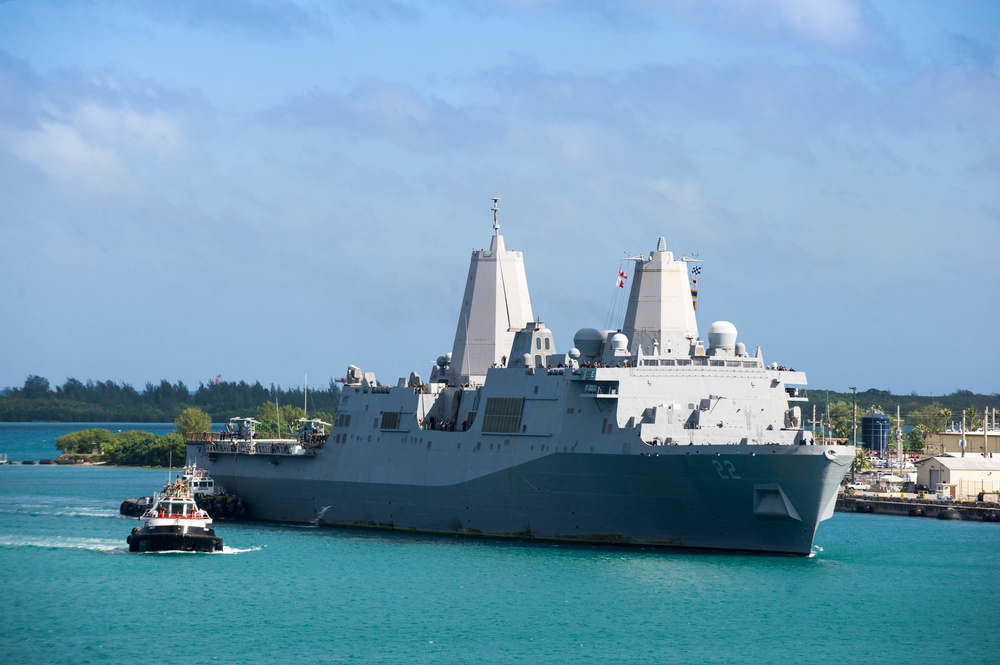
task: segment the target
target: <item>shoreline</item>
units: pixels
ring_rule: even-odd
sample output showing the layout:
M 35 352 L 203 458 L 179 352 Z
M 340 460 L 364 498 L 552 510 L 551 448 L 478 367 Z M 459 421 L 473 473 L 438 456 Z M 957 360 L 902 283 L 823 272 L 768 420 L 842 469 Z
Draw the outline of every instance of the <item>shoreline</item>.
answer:
M 1000 505 L 976 502 L 943 501 L 882 495 L 848 496 L 843 495 L 838 497 L 835 508 L 836 512 L 852 512 L 896 516 L 919 517 L 1000 523 Z
M 44 458 L 39 460 L 10 460 L 0 466 L 47 466 L 70 467 L 78 467 L 82 466 L 93 467 L 124 468 L 133 469 L 155 469 L 164 470 L 181 467 L 113 464 L 107 461 L 65 462 L 59 462 L 57 458 Z

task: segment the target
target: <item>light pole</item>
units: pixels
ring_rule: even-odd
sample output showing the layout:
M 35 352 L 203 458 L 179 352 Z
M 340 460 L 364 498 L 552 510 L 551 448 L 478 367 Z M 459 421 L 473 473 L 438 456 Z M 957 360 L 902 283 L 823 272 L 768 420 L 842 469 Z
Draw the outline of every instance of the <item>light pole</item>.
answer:
M 853 405 L 852 428 L 852 446 L 856 446 L 854 451 L 855 455 L 854 464 L 852 464 L 852 483 L 855 479 L 855 474 L 857 463 L 856 435 L 857 425 L 857 416 L 856 393 L 857 387 L 854 386 L 850 387 L 853 393 L 852 400 Z

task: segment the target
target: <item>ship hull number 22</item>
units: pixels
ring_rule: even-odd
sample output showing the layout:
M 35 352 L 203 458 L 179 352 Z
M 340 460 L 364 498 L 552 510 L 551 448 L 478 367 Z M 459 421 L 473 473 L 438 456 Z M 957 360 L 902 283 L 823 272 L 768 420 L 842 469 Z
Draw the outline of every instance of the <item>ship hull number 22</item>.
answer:
M 712 460 L 712 463 L 715 467 L 720 478 L 724 480 L 740 480 L 741 476 L 737 474 L 736 470 L 732 462 L 726 460 L 722 461 L 718 460 Z

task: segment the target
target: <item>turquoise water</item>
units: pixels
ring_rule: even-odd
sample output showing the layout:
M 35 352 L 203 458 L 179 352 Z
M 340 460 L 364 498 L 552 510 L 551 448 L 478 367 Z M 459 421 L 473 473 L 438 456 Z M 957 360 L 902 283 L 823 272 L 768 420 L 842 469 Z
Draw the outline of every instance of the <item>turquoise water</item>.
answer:
M 6 453 L 10 461 L 53 459 L 61 453 L 55 447 L 55 438 L 79 430 L 91 428 L 100 428 L 115 432 L 136 429 L 162 435 L 175 431 L 174 423 L 29 423 L 0 423 L 0 453 Z
M 0 569 L 2 575 L 0 663 L 234 662 L 423 663 L 990 663 L 998 661 L 1000 614 L 995 596 L 1000 588 L 1000 525 L 839 513 L 820 527 L 813 558 L 792 558 L 546 545 L 425 537 L 340 529 L 216 522 L 227 549 L 219 554 L 128 554 L 125 538 L 136 521 L 118 516 L 121 499 L 150 493 L 166 480 L 166 470 L 35 465 L 0 467 Z M 38 424 L 27 458 L 55 457 L 54 440 L 67 426 L 52 426 L 48 441 Z M 24 446 L 25 426 L 0 424 L 0 452 Z

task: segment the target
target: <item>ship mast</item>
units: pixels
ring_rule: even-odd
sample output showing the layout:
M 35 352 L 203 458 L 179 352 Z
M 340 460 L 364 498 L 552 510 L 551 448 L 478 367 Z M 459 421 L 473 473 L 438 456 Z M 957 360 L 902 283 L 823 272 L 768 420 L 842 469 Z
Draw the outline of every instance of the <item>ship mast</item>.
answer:
M 446 376 L 449 383 L 456 385 L 482 383 L 489 368 L 501 365 L 510 354 L 515 332 L 534 320 L 521 251 L 507 251 L 500 231 L 498 197 L 494 196 L 492 206 L 494 234 L 489 249 L 473 250 L 449 366 Z

